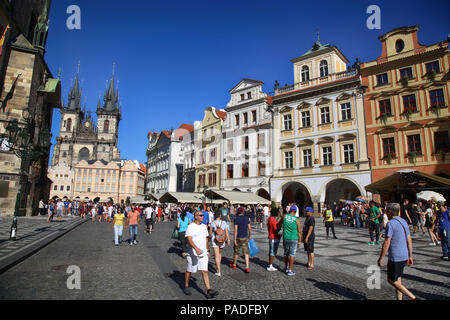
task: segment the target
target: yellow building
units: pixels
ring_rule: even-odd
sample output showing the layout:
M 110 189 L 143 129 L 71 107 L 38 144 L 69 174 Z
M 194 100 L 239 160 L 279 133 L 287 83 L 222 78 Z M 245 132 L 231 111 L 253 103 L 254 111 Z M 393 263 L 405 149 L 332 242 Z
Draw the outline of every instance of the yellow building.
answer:
M 220 189 L 220 178 L 221 166 L 220 161 L 222 138 L 222 126 L 226 116 L 226 112 L 223 110 L 217 110 L 213 107 L 209 107 L 205 110 L 205 114 L 202 122 L 197 121 L 194 125 L 194 136 L 196 149 L 195 152 L 196 163 L 195 172 L 195 191 L 200 192 L 204 191 L 207 188 Z

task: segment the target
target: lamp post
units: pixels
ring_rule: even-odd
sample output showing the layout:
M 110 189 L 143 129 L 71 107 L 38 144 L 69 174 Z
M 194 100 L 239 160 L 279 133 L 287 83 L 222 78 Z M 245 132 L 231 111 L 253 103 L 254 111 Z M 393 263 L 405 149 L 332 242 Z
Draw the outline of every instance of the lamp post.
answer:
M 24 108 L 22 115 L 24 122 L 19 124 L 18 120 L 14 119 L 7 122 L 6 131 L 1 137 L 3 142 L 2 145 L 6 146 L 7 150 L 14 152 L 21 160 L 19 175 L 19 186 L 16 198 L 13 221 L 11 226 L 10 235 L 10 240 L 15 241 L 17 232 L 18 217 L 20 206 L 20 201 L 23 190 L 24 176 L 28 175 L 28 173 L 24 172 L 26 163 L 29 161 L 32 163 L 36 160 L 47 154 L 49 150 L 51 134 L 48 128 L 40 130 L 36 141 L 34 134 L 37 123 L 39 128 L 43 120 L 39 116 L 36 122 L 35 118 L 35 114 L 30 115 L 28 110 Z

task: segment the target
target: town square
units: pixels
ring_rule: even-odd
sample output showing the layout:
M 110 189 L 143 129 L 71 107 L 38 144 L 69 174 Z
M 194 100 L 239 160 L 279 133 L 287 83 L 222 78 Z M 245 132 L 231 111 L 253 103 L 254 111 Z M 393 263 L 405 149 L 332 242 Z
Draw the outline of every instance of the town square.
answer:
M 286 301 L 362 301 L 413 300 L 444 301 L 450 299 L 450 137 L 450 25 L 446 16 L 450 8 L 446 1 L 355 3 L 283 1 L 276 5 L 268 1 L 132 1 L 128 3 L 105 1 L 0 0 L 0 300 L 88 300 L 173 301 L 167 317 L 274 316 L 271 300 L 283 309 Z M 394 12 L 407 12 L 399 19 Z

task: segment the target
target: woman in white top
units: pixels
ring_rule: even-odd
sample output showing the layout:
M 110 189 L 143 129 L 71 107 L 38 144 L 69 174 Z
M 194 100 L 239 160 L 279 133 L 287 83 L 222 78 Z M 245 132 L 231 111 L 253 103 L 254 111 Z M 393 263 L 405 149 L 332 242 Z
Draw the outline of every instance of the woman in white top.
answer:
M 429 204 L 425 212 L 425 228 L 426 226 L 431 240 L 432 242 L 428 245 L 435 246 L 438 244 L 440 244 L 434 232 L 433 233 L 434 219 L 434 212 L 431 206 Z

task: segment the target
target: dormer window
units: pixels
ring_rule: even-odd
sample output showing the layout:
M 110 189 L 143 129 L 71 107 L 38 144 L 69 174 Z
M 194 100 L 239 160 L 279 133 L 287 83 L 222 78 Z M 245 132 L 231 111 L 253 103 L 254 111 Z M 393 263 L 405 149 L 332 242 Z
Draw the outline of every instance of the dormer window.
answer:
M 245 95 L 243 94 L 240 95 L 241 100 L 240 101 L 246 100 L 245 99 Z
M 320 72 L 320 77 L 323 77 L 328 75 L 328 64 L 326 60 L 322 60 L 320 63 L 320 68 L 319 66 Z
M 309 81 L 310 77 L 309 79 L 309 67 L 307 66 L 303 66 L 301 70 L 301 81 L 304 82 Z
M 402 51 L 403 51 L 405 44 L 404 46 L 404 41 L 402 39 L 398 39 L 395 44 L 396 52 L 399 53 Z
M 247 99 L 251 99 L 252 97 L 251 92 L 248 92 L 247 95 Z

